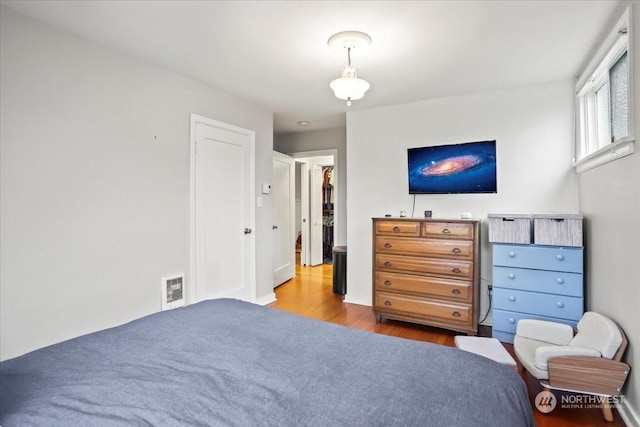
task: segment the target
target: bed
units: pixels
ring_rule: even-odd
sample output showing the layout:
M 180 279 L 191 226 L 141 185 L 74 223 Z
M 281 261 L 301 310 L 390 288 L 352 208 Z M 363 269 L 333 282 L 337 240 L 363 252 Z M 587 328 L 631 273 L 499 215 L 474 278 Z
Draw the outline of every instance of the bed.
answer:
M 56 344 L 0 363 L 0 424 L 4 427 L 31 425 L 40 426 L 93 426 L 142 425 L 165 426 L 429 426 L 533 426 L 533 416 L 525 385 L 519 376 L 493 361 L 454 348 L 371 333 L 311 319 L 233 299 L 217 299 L 154 314 L 123 325 Z

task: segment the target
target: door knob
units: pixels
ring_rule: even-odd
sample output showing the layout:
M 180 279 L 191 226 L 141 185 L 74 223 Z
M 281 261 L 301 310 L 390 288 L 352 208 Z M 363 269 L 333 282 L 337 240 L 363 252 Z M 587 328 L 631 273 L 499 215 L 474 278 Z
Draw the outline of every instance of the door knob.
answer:
M 251 234 L 252 230 L 253 229 L 247 228 L 244 229 L 244 234 Z
M 273 230 L 277 230 L 278 228 L 278 226 L 277 225 L 273 225 L 272 228 Z

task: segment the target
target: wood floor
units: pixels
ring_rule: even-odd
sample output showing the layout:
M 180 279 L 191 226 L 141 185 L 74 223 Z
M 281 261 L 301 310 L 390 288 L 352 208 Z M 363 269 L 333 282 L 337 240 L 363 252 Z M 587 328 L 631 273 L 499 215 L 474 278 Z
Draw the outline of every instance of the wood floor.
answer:
M 315 267 L 297 267 L 297 277 L 276 288 L 277 301 L 269 305 L 274 308 L 298 314 L 303 316 L 372 332 L 404 338 L 435 343 L 453 347 L 455 332 L 419 325 L 386 319 L 381 323 L 376 322 L 370 307 L 353 304 L 344 303 L 342 296 L 333 294 L 332 289 L 332 265 L 322 265 Z M 604 426 L 613 427 L 624 426 L 623 422 L 614 408 L 614 422 L 609 423 L 604 420 L 600 408 L 561 408 L 559 404 L 551 414 L 542 414 L 534 407 L 533 400 L 542 389 L 537 380 L 528 374 L 519 365 L 520 373 L 527 384 L 536 424 L 540 427 L 566 427 Z M 512 345 L 504 344 L 508 351 L 513 354 Z M 554 391 L 555 396 L 560 401 L 562 393 Z M 490 328 L 481 332 L 490 334 Z

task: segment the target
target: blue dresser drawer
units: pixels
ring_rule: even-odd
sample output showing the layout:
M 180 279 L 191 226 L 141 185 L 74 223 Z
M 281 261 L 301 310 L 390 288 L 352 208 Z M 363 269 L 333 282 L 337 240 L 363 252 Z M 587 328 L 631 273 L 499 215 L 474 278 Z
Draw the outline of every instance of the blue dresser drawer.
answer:
M 578 322 L 565 319 L 560 319 L 552 317 L 533 314 L 513 312 L 495 309 L 497 310 L 493 310 L 492 329 L 493 337 L 500 339 L 498 332 L 513 336 L 516 331 L 517 322 L 522 319 L 528 319 L 545 320 L 560 323 L 568 324 L 575 328 Z M 512 337 L 510 341 L 500 341 L 505 342 L 512 342 Z
M 493 265 L 498 266 L 514 267 L 544 270 L 561 271 L 579 273 L 583 273 L 583 248 L 544 246 L 503 244 L 493 244 Z
M 583 313 L 583 298 L 551 294 L 539 293 L 494 287 L 492 300 L 495 309 L 500 310 L 504 310 L 522 313 L 529 313 L 533 312 L 539 315 L 553 317 L 560 319 L 579 320 Z
M 560 271 L 547 271 L 496 266 L 493 269 L 493 277 L 494 287 L 507 288 L 519 290 L 525 290 L 537 292 L 557 294 L 579 297 L 583 297 L 583 275 L 578 273 L 572 273 Z

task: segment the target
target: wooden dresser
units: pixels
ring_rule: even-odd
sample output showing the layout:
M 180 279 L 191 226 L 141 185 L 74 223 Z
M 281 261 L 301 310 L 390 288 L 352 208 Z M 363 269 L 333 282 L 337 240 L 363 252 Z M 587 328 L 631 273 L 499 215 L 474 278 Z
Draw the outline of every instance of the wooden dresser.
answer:
M 449 329 L 473 335 L 477 334 L 479 307 L 479 255 L 480 221 L 473 220 L 403 218 L 373 218 L 373 309 L 378 322 L 385 318 L 406 321 Z

